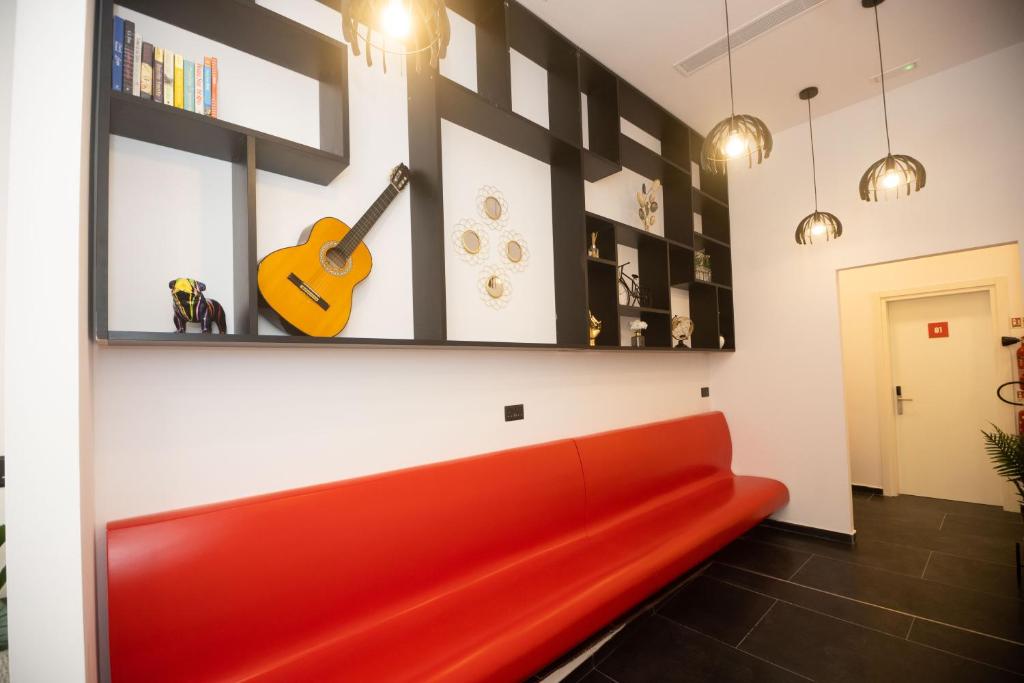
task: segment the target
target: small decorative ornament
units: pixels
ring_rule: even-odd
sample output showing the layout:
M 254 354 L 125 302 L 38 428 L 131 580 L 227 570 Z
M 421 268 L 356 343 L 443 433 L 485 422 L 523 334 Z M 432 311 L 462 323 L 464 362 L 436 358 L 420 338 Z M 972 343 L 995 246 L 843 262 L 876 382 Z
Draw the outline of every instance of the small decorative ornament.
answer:
M 591 240 L 591 244 L 587 251 L 587 256 L 594 258 L 600 258 L 600 253 L 597 244 L 598 234 L 595 230 L 590 233 Z
M 503 266 L 506 270 L 513 272 L 523 272 L 527 267 L 530 255 L 525 239 L 517 233 L 512 231 L 506 231 L 501 235 L 499 253 L 502 260 Z
M 676 348 L 691 348 L 691 342 L 694 329 L 694 322 L 687 316 L 672 315 L 670 326 L 672 337 L 677 341 Z
M 645 340 L 643 332 L 648 326 L 647 322 L 640 320 L 634 320 L 628 325 L 633 334 L 631 338 L 631 346 L 635 348 L 640 348 L 645 346 Z
M 724 348 L 726 344 L 726 339 L 725 337 L 720 335 L 719 338 L 720 349 Z
M 464 219 L 455 225 L 455 229 L 452 234 L 453 243 L 462 260 L 471 265 L 482 265 L 489 257 L 489 236 L 476 223 L 468 219 Z
M 652 229 L 656 221 L 656 213 L 659 207 L 656 199 L 657 193 L 661 186 L 660 180 L 655 179 L 652 184 L 650 190 L 648 191 L 646 184 L 642 184 L 641 192 L 637 192 L 636 197 L 639 207 L 638 212 L 642 227 L 648 232 Z
M 210 334 L 215 322 L 221 335 L 226 333 L 226 314 L 220 303 L 213 299 L 207 299 L 203 293 L 206 288 L 206 284 L 190 278 L 177 278 L 168 282 L 171 290 L 174 313 L 173 319 L 176 331 L 180 333 L 185 333 L 188 322 L 199 323 L 203 334 Z
M 477 207 L 479 214 L 492 229 L 504 229 L 508 220 L 509 206 L 501 191 L 491 186 L 484 186 L 479 189 L 477 196 Z
M 510 279 L 502 268 L 490 267 L 480 272 L 478 287 L 483 303 L 496 310 L 504 308 L 508 303 L 512 290 Z
M 700 282 L 704 282 L 708 283 L 712 282 L 711 259 L 704 249 L 694 252 L 695 272 L 695 279 Z
M 602 322 L 593 315 L 593 313 L 588 310 L 589 326 L 588 335 L 589 333 L 589 347 L 596 347 L 596 341 L 602 330 Z

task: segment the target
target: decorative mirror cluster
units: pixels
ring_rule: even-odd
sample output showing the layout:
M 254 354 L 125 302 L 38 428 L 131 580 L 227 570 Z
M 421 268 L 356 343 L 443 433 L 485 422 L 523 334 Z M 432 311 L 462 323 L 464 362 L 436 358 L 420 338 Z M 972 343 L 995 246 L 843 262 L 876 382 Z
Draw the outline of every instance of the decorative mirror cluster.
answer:
M 486 264 L 477 281 L 481 300 L 486 305 L 495 309 L 503 308 L 508 303 L 512 290 L 510 274 L 525 272 L 531 255 L 526 240 L 517 232 L 508 228 L 509 206 L 502 192 L 493 186 L 482 186 L 476 196 L 477 219 L 462 219 L 455 226 L 452 236 L 453 244 L 461 259 L 467 264 L 477 266 Z M 492 254 L 492 240 L 497 244 Z

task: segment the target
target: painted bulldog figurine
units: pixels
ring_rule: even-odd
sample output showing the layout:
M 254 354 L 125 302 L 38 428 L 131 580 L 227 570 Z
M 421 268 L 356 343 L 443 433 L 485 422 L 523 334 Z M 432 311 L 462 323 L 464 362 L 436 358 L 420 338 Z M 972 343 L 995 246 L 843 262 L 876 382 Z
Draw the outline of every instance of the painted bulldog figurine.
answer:
M 213 323 L 216 323 L 220 334 L 226 334 L 226 319 L 225 312 L 220 303 L 213 299 L 207 299 L 203 293 L 206 288 L 205 284 L 189 278 L 178 278 L 169 282 L 174 309 L 174 325 L 178 333 L 185 333 L 187 322 L 194 322 L 199 323 L 203 334 L 211 334 Z

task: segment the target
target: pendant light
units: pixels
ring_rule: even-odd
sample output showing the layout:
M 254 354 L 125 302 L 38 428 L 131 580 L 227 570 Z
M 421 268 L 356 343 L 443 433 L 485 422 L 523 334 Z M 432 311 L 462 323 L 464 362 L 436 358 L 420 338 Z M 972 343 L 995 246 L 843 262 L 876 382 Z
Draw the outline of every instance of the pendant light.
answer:
M 437 69 L 439 60 L 445 58 L 451 35 L 451 26 L 444 0 L 342 0 L 340 7 L 343 39 L 348 42 L 354 55 L 358 56 L 364 51 L 367 65 L 372 67 L 372 49 L 381 50 L 384 71 L 387 71 L 386 56 L 390 54 L 399 57 L 415 56 L 415 66 L 418 74 L 425 63 L 432 69 Z M 389 47 L 388 38 L 396 41 L 397 47 Z
M 842 223 L 833 213 L 819 211 L 816 181 L 816 169 L 810 100 L 816 96 L 819 91 L 817 87 L 811 86 L 800 91 L 799 96 L 801 100 L 807 101 L 812 167 L 812 178 L 814 193 L 814 211 L 801 220 L 796 229 L 795 238 L 798 244 L 813 244 L 815 238 L 823 238 L 827 241 L 836 239 L 842 235 Z
M 892 191 L 897 199 L 902 191 L 909 197 L 912 191 L 918 191 L 925 186 L 926 174 L 923 164 L 914 158 L 907 155 L 891 153 L 885 86 L 885 70 L 883 62 L 877 6 L 885 0 L 862 0 L 862 6 L 874 10 L 880 69 L 880 75 L 887 148 L 887 155 L 874 163 L 867 169 L 860 180 L 859 191 L 861 199 L 868 201 L 879 201 L 880 196 L 884 199 Z
M 771 154 L 773 144 L 772 135 L 765 123 L 755 116 L 744 114 L 736 115 L 735 109 L 731 55 L 731 41 L 728 11 L 728 0 L 725 1 L 726 35 L 730 91 L 731 115 L 714 126 L 704 140 L 701 155 L 701 166 L 704 171 L 714 174 L 725 174 L 727 170 L 727 162 L 731 159 L 737 159 L 747 156 L 748 167 L 752 167 L 754 160 L 759 164 Z

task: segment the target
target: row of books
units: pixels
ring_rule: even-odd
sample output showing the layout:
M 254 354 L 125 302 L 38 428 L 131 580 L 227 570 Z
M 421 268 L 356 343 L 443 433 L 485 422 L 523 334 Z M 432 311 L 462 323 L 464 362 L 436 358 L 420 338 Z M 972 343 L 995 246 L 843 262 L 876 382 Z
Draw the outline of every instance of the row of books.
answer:
M 114 41 L 112 75 L 112 89 L 196 113 L 217 117 L 218 66 L 216 57 L 206 57 L 201 61 L 192 62 L 181 55 L 142 41 L 133 21 L 114 16 Z

